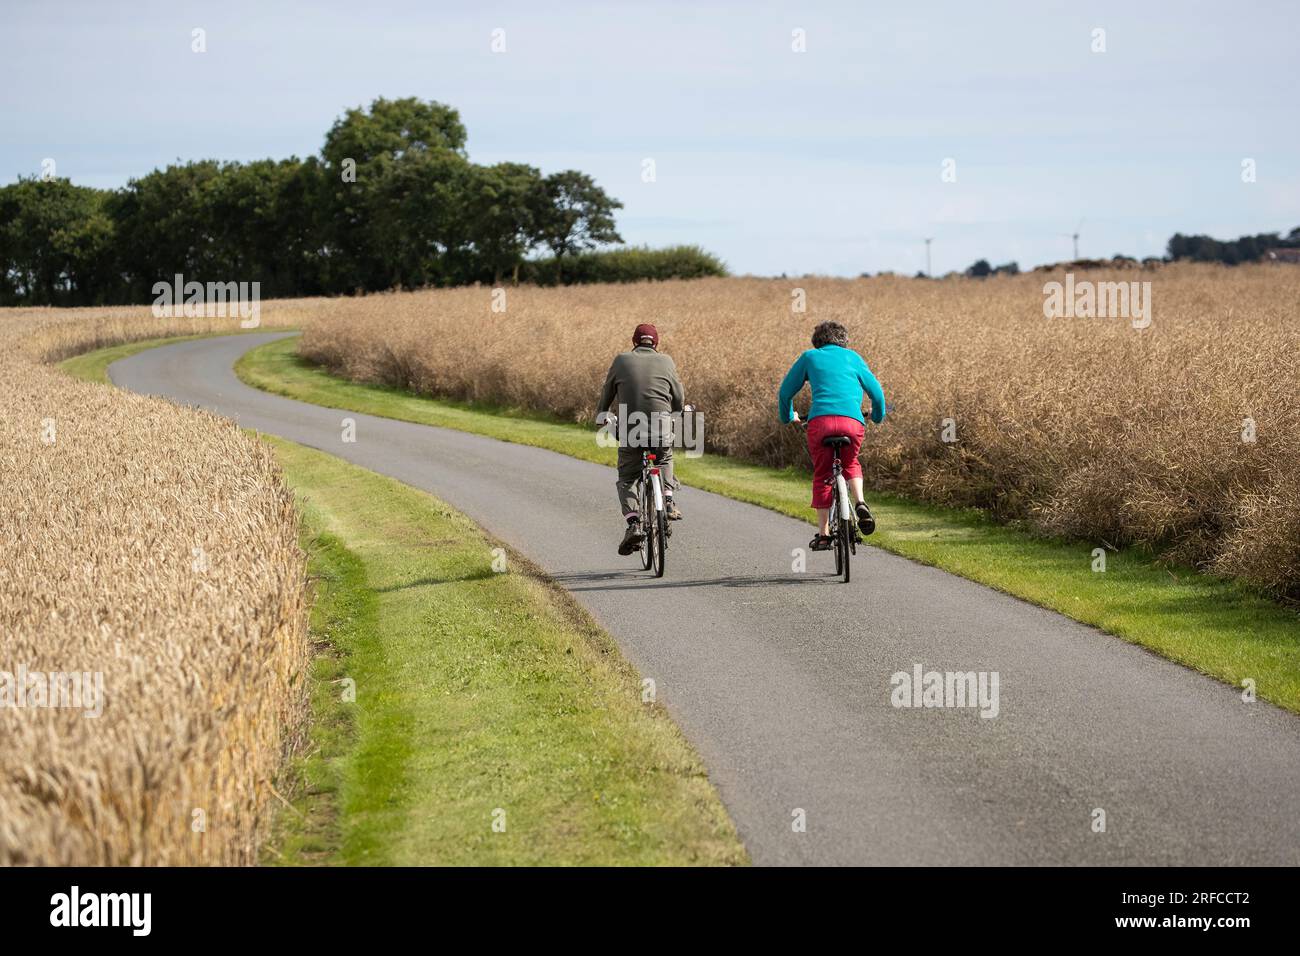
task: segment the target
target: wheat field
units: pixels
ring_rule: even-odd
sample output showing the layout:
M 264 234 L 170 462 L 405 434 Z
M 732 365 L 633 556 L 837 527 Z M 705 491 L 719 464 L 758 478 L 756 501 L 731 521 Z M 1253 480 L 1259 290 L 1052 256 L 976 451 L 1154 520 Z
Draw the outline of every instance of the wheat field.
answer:
M 1300 589 L 1300 439 L 1292 404 L 1300 385 L 1298 368 L 1300 268 L 1258 265 L 1233 268 L 1178 264 L 1154 270 L 1080 273 L 1078 280 L 1151 282 L 1151 325 L 1139 330 L 1128 319 L 1044 318 L 1044 284 L 1063 275 L 1038 273 L 988 279 L 717 279 L 629 285 L 505 289 L 504 312 L 488 287 L 401 293 L 343 300 L 308 326 L 299 350 L 305 357 L 354 380 L 409 388 L 430 395 L 546 411 L 575 421 L 590 420 L 608 362 L 640 321 L 658 324 L 663 350 L 675 357 L 689 396 L 705 413 L 708 450 L 774 465 L 805 462 L 802 436 L 776 422 L 777 384 L 820 320 L 840 321 L 883 384 L 891 411 L 883 426 L 869 429 L 862 460 L 870 486 L 945 505 L 974 506 L 1039 531 L 1114 546 L 1141 545 L 1169 558 L 1292 596 Z
M 0 864 L 52 865 L 246 864 L 254 862 L 275 800 L 273 775 L 301 738 L 305 715 L 307 586 L 292 501 L 269 449 L 218 417 L 70 378 L 43 363 L 105 345 L 165 335 L 239 329 L 234 320 L 159 320 L 146 309 L 0 311 L 0 448 L 5 506 L 0 511 L 0 668 L 9 675 L 98 674 L 100 707 L 18 707 L 13 684 L 0 715 Z M 296 303 L 264 313 L 268 327 L 302 321 Z M 325 305 L 304 303 L 315 314 Z

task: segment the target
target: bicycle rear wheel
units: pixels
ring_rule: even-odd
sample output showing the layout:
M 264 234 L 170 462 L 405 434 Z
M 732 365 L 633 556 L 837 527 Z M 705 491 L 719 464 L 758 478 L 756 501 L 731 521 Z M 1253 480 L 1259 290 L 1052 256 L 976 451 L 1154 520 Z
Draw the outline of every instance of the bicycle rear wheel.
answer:
M 851 540 L 852 534 L 852 524 L 842 517 L 839 523 L 836 547 L 837 553 L 842 555 L 842 569 L 843 581 L 847 584 L 850 580 L 850 561 L 852 550 Z
M 651 492 L 648 483 L 642 483 L 640 498 L 640 507 L 642 540 L 639 554 L 643 570 L 648 570 L 652 567 L 653 555 L 652 527 L 654 512 L 650 498 Z
M 841 523 L 836 516 L 836 508 L 833 504 L 829 524 L 830 536 L 833 541 L 833 548 L 835 559 L 835 573 L 837 576 L 843 574 L 843 555 L 840 543 L 839 524 Z

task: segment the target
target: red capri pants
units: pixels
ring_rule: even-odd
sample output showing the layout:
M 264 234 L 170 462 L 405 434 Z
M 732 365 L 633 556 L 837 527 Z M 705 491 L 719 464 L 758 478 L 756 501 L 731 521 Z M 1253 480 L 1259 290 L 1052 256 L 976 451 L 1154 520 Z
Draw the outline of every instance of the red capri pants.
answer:
M 807 431 L 808 448 L 814 464 L 812 507 L 830 509 L 833 498 L 832 488 L 827 482 L 831 479 L 834 449 L 822 445 L 822 440 L 827 436 L 844 435 L 851 438 L 851 444 L 839 449 L 842 471 L 846 479 L 862 476 L 862 471 L 858 458 L 865 431 L 864 424 L 856 419 L 843 416 L 819 416 L 809 420 Z

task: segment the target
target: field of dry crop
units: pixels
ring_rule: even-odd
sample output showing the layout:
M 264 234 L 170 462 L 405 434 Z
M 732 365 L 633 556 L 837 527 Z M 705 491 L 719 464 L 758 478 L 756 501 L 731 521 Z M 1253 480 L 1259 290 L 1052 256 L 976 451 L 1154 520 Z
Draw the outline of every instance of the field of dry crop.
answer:
M 1144 545 L 1170 557 L 1290 595 L 1300 594 L 1300 430 L 1295 426 L 1294 397 L 1300 390 L 1300 268 L 1176 265 L 1153 271 L 1079 274 L 1079 280 L 1151 281 L 1152 325 L 1139 331 L 1126 319 L 1044 319 L 1044 282 L 1062 276 L 1037 274 L 981 280 L 716 279 L 641 285 L 508 290 L 505 313 L 493 313 L 489 288 L 384 295 L 341 301 L 309 326 L 300 347 L 305 356 L 354 380 L 400 386 L 437 396 L 542 410 L 576 420 L 589 420 L 607 364 L 638 322 L 653 321 L 683 374 L 688 396 L 705 411 L 709 449 L 779 466 L 806 459 L 799 434 L 776 423 L 776 386 L 819 320 L 841 321 L 882 382 L 892 409 L 883 427 L 870 429 L 862 458 L 871 484 L 929 502 L 982 508 L 1035 529 L 1113 545 Z M 792 311 L 794 289 L 806 291 L 807 312 Z M 943 441 L 946 418 L 955 426 L 955 442 Z
M 145 309 L 106 310 L 6 310 L 0 313 L 0 473 L 6 502 L 0 516 L 0 670 L 10 675 L 87 674 L 86 691 L 102 680 L 102 715 L 82 696 L 81 708 L 18 707 L 14 683 L 0 712 L 0 864 L 236 864 L 253 862 L 274 801 L 272 776 L 301 733 L 305 713 L 306 583 L 293 506 L 270 450 L 214 416 L 71 379 L 43 364 L 89 349 L 131 340 L 238 327 L 234 320 L 158 320 Z M 325 306 L 307 301 L 263 310 L 264 325 L 288 325 Z M 25 703 L 42 702 L 30 689 Z

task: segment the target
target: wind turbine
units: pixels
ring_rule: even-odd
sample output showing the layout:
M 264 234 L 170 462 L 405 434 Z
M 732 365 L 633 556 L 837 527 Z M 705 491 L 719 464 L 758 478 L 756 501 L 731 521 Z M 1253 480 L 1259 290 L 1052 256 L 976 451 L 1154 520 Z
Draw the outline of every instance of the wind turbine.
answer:
M 1081 218 L 1073 233 L 1069 234 L 1063 234 L 1073 239 L 1073 261 L 1078 261 L 1079 257 L 1079 250 L 1078 243 L 1080 235 L 1080 229 L 1085 219 Z
M 930 253 L 932 238 L 925 238 L 924 240 L 926 247 L 926 274 L 927 278 L 932 278 L 931 265 L 931 258 Z

